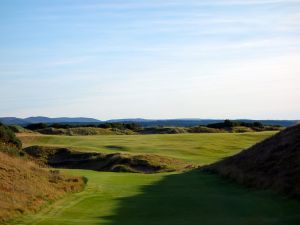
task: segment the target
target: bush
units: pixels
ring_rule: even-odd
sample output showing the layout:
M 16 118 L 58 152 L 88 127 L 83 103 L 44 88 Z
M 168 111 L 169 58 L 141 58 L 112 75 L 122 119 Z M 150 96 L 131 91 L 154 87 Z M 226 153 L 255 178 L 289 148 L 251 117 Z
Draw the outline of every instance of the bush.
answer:
M 0 125 L 0 141 L 2 144 L 15 146 L 16 148 L 20 149 L 22 148 L 22 144 L 20 140 L 16 137 L 15 133 L 8 127 L 4 125 Z
M 224 122 L 220 123 L 216 123 L 207 125 L 207 127 L 211 128 L 224 129 L 231 129 L 235 127 L 245 127 L 252 128 L 256 129 L 261 130 L 265 127 L 261 122 L 249 122 L 237 121 L 225 120 Z
M 25 129 L 33 130 L 44 129 L 48 127 L 48 125 L 44 123 L 36 123 L 32 124 L 30 124 L 24 128 L 27 128 Z

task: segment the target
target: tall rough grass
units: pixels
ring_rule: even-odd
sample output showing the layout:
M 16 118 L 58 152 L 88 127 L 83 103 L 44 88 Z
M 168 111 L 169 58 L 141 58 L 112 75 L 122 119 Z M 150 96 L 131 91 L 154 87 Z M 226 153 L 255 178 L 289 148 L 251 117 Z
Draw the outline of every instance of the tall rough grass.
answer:
M 0 222 L 1 224 L 13 218 L 23 214 L 35 212 L 37 211 L 46 204 L 60 198 L 70 192 L 76 192 L 83 189 L 85 182 L 83 178 L 79 177 L 72 177 L 61 174 L 59 172 L 49 171 L 38 167 L 35 163 L 0 152 Z

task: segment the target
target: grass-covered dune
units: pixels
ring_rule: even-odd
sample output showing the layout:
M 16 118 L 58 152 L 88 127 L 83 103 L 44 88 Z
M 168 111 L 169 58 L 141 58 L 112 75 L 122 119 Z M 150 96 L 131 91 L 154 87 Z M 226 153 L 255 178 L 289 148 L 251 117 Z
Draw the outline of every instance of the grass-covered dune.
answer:
M 259 122 L 252 122 L 238 121 L 224 120 L 226 121 L 205 125 L 201 125 L 189 127 L 167 126 L 162 126 L 144 127 L 137 123 L 112 123 L 90 124 L 55 123 L 54 124 L 48 123 L 33 123 L 28 125 L 24 128 L 17 126 L 10 126 L 18 132 L 25 132 L 28 130 L 31 132 L 36 132 L 41 134 L 56 135 L 83 136 L 81 135 L 111 135 L 115 134 L 120 135 L 147 134 L 170 134 L 193 133 L 240 133 L 251 132 L 274 131 L 278 131 L 285 128 L 281 126 L 270 125 L 266 125 Z
M 275 134 L 277 132 L 253 132 L 249 133 L 223 133 L 201 134 L 180 134 L 138 135 L 123 136 L 116 135 L 80 136 L 67 136 L 47 135 L 25 134 L 20 134 L 19 137 L 22 141 L 24 147 L 28 147 L 33 145 L 71 148 L 75 150 L 84 151 L 92 151 L 104 153 L 117 153 L 115 152 L 134 154 L 153 154 L 176 158 L 191 163 L 201 165 L 212 163 L 227 156 L 235 154 L 243 149 L 247 148 L 260 141 Z
M 43 169 L 33 162 L 20 157 L 21 149 L 21 143 L 14 133 L 9 127 L 0 124 L 0 224 L 3 224 L 7 221 L 18 216 L 28 213 L 32 213 L 37 211 L 48 203 L 60 198 L 71 192 L 76 192 L 82 190 L 85 185 L 85 179 L 62 174 L 58 171 L 51 171 Z
M 274 136 L 265 140 L 238 154 L 227 158 L 207 167 L 206 170 L 215 172 L 238 182 L 239 183 L 247 186 L 266 189 L 266 188 L 281 192 L 300 199 L 300 125 L 296 125 L 288 128 Z
M 192 165 L 189 165 L 182 161 L 169 157 L 152 154 L 145 154 L 135 155 L 123 153 L 116 153 L 108 154 L 96 152 L 88 152 L 76 151 L 66 148 L 36 146 L 31 146 L 23 149 L 23 153 L 39 163 L 42 164 L 53 167 L 60 168 L 87 169 L 99 171 L 125 172 L 144 173 L 170 172 L 190 169 Z
M 64 196 L 68 193 L 82 190 L 85 182 L 82 177 L 76 177 L 64 175 L 57 171 L 49 171 L 42 169 L 32 162 L 2 153 L 0 151 L 0 224 L 4 223 L 4 222 L 17 216 L 23 215 L 23 214 L 36 212 L 47 204 Z
M 75 136 L 94 135 L 128 135 L 135 134 L 135 132 L 131 130 L 127 129 L 122 130 L 120 129 L 107 129 L 91 127 L 84 127 L 64 128 L 59 128 L 47 127 L 49 128 L 39 129 L 35 131 L 42 134 L 57 135 L 64 135 Z

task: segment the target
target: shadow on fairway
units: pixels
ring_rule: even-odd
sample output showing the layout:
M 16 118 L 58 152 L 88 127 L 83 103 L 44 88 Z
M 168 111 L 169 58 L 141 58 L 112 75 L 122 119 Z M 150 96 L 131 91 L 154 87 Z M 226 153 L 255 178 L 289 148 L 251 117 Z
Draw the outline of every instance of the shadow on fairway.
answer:
M 196 170 L 180 174 L 172 174 L 153 185 L 143 187 L 140 194 L 135 196 L 118 199 L 120 203 L 114 215 L 108 217 L 102 218 L 108 221 L 105 225 L 206 225 L 279 225 L 285 224 L 294 225 L 300 225 L 300 206 L 299 202 L 284 198 L 265 191 L 261 191 L 247 190 L 220 178 L 214 175 Z

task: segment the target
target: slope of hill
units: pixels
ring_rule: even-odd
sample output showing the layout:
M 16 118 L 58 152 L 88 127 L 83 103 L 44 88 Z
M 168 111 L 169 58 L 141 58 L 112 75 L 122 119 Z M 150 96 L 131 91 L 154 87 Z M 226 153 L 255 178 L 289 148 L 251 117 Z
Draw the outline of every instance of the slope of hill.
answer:
M 95 119 L 91 118 L 77 117 L 79 118 L 62 117 L 56 118 L 42 117 L 38 116 L 40 117 L 30 117 L 22 119 L 21 118 L 11 117 L 1 117 L 0 120 L 3 124 L 12 125 L 25 125 L 33 123 L 99 123 L 102 121 Z
M 40 168 L 32 162 L 10 156 L 1 152 L 0 153 L 0 225 L 3 222 L 23 214 L 35 212 L 39 210 L 44 205 L 65 195 L 69 192 L 76 192 L 82 190 L 84 185 L 84 180 L 80 177 L 74 177 L 62 175 L 57 171 L 48 171 Z
M 25 125 L 29 123 L 25 121 L 25 119 L 18 118 L 14 117 L 1 117 L 0 120 L 1 123 L 8 125 Z
M 42 169 L 33 162 L 18 157 L 21 150 L 21 143 L 9 127 L 0 124 L 0 224 L 22 214 L 33 212 L 38 210 L 47 203 L 60 198 L 68 192 L 75 192 L 83 189 L 85 183 L 85 179 L 78 177 L 74 177 L 62 175 L 57 171 L 50 171 Z
M 284 193 L 297 198 L 300 198 L 300 125 L 296 125 L 285 130 L 262 142 L 257 144 L 250 148 L 234 156 L 228 157 L 223 160 L 204 168 L 206 170 L 214 172 L 231 179 L 241 184 L 251 187 L 256 187 L 266 189 L 271 189 L 277 192 Z
M 98 123 L 102 121 L 93 118 L 75 117 L 76 118 L 64 117 L 55 118 L 41 117 L 28 117 L 30 118 L 25 118 L 25 121 L 31 123 Z

